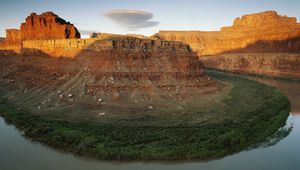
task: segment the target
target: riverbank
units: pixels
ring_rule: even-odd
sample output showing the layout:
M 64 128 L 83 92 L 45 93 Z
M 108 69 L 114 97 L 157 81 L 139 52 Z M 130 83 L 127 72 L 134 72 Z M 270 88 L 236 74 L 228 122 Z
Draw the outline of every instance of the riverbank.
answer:
M 81 155 L 85 155 L 107 160 L 184 160 L 217 158 L 240 151 L 250 146 L 263 142 L 285 124 L 286 119 L 290 111 L 290 104 L 286 97 L 276 89 L 253 81 L 214 72 L 215 73 L 208 73 L 216 79 L 232 86 L 229 96 L 223 99 L 221 104 L 214 107 L 208 110 L 204 113 L 199 113 L 199 120 L 209 114 L 215 114 L 222 118 L 215 117 L 215 121 L 198 121 L 201 123 L 186 124 L 171 126 L 134 126 L 109 123 L 98 123 L 89 121 L 79 122 L 60 120 L 48 119 L 44 117 L 34 116 L 25 110 L 16 108 L 6 99 L 1 99 L 0 111 L 7 122 L 10 122 L 20 129 L 24 131 L 25 135 L 32 139 L 49 145 L 53 147 Z

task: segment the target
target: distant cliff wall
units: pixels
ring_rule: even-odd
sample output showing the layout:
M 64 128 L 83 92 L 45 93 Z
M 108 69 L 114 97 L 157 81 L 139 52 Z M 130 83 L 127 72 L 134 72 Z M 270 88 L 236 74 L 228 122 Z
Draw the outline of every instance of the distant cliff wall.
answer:
M 219 31 L 206 32 L 204 31 L 161 31 L 151 37 L 156 39 L 176 41 L 182 41 L 190 45 L 194 51 L 198 53 L 199 56 L 214 55 L 226 53 L 258 53 L 262 52 L 265 53 L 269 52 L 296 53 L 300 53 L 300 25 L 294 17 L 288 17 L 279 15 L 273 11 L 268 11 L 260 13 L 247 15 L 240 18 L 235 19 L 234 24 L 229 27 L 224 27 Z
M 228 71 L 242 73 L 248 73 L 264 75 L 275 77 L 289 78 L 294 79 L 300 79 L 300 54 L 276 53 L 247 53 L 249 54 L 243 53 L 245 54 L 226 54 L 215 56 L 201 57 L 199 61 L 203 62 L 206 68 L 210 68 Z
M 198 53 L 200 59 L 206 67 L 229 71 L 259 74 L 278 77 L 293 78 L 300 79 L 300 25 L 294 17 L 281 16 L 274 11 L 268 11 L 259 13 L 242 16 L 235 19 L 233 25 L 229 27 L 224 27 L 219 31 L 161 31 L 151 37 L 155 39 L 177 41 L 181 41 L 189 44 L 194 51 Z

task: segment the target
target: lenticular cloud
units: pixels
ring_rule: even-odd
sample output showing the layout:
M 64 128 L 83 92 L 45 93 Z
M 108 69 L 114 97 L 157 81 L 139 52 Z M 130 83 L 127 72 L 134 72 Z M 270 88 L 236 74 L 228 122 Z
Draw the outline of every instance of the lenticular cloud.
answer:
M 124 10 L 112 10 L 104 14 L 105 16 L 113 21 L 120 26 L 128 30 L 137 30 L 141 28 L 146 28 L 155 26 L 159 24 L 159 22 L 155 21 L 151 21 L 152 17 L 153 19 L 153 14 L 145 11 L 135 10 L 126 10 L 122 9 Z

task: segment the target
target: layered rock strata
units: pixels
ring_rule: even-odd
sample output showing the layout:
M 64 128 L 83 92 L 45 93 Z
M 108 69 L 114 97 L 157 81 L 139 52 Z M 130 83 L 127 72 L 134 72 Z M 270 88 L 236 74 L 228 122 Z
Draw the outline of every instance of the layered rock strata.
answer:
M 275 77 L 295 79 L 300 79 L 300 54 L 276 53 L 247 53 L 249 54 L 243 53 L 245 54 L 225 54 L 216 56 L 202 57 L 200 59 L 201 62 L 203 62 L 206 68 L 210 68 L 227 71 L 241 73 L 245 73 L 265 75 Z
M 21 26 L 21 30 L 8 30 L 6 39 L 1 47 L 0 56 L 0 83 L 7 93 L 9 100 L 16 105 L 29 109 L 31 113 L 56 118 L 81 120 L 85 118 L 97 121 L 115 121 L 132 120 L 132 122 L 139 120 L 147 119 L 150 124 L 157 121 L 166 121 L 172 125 L 171 117 L 186 114 L 186 118 L 194 120 L 197 115 L 194 111 L 203 107 L 197 105 L 199 96 L 213 95 L 224 86 L 204 75 L 203 64 L 199 61 L 197 56 L 186 43 L 179 42 L 155 40 L 151 39 L 112 34 L 96 34 L 94 38 L 86 39 L 79 39 L 71 30 L 68 35 L 63 30 L 69 29 L 76 30 L 69 24 L 60 19 L 56 20 L 53 13 L 46 13 L 39 16 L 31 14 Z M 19 50 L 13 45 L 19 45 Z M 57 22 L 63 25 L 57 26 Z
M 300 25 L 294 17 L 290 17 L 278 15 L 275 11 L 268 11 L 260 13 L 246 15 L 240 18 L 235 18 L 233 26 L 221 28 L 221 31 L 214 31 L 210 32 L 200 31 L 161 31 L 153 36 L 153 38 L 164 40 L 181 41 L 191 45 L 192 49 L 197 52 L 199 56 L 223 54 L 224 53 L 239 53 L 243 52 L 252 53 L 283 52 L 296 53 L 300 53 Z
M 210 32 L 196 31 L 161 31 L 152 37 L 156 39 L 165 40 L 181 41 L 189 44 L 194 51 L 198 53 L 200 60 L 204 62 L 206 67 L 229 71 L 248 73 L 261 74 L 271 76 L 300 79 L 299 71 L 300 69 L 298 55 L 300 52 L 300 25 L 294 17 L 282 16 L 273 11 L 267 11 L 260 13 L 246 15 L 240 18 L 236 18 L 232 26 L 221 28 L 221 31 Z
M 23 107 L 30 108 L 33 113 L 57 118 L 80 119 L 83 117 L 89 118 L 95 121 L 110 121 L 135 120 L 150 119 L 147 122 L 162 120 L 168 120 L 168 124 L 173 121 L 168 119 L 173 115 L 184 114 L 191 115 L 186 117 L 190 117 L 196 114 L 189 113 L 190 109 L 194 111 L 201 108 L 197 103 L 199 96 L 205 96 L 213 94 L 218 90 L 222 89 L 222 85 L 210 78 L 204 75 L 203 69 L 203 65 L 198 59 L 197 55 L 184 43 L 126 37 L 114 39 L 95 40 L 78 52 L 72 59 L 62 58 L 56 58 L 49 56 L 45 50 L 38 50 L 28 49 L 21 53 L 24 57 L 12 57 L 15 55 L 7 53 L 6 56 L 12 55 L 9 57 L 1 56 L 1 84 L 5 87 L 11 90 L 19 89 L 13 92 L 14 97 L 18 96 L 15 104 L 22 103 Z

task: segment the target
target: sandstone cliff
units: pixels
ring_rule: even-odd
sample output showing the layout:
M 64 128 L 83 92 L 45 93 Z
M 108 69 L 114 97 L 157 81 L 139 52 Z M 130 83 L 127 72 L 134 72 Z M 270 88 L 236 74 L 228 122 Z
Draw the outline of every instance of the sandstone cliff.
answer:
M 12 50 L 18 53 L 20 53 L 22 49 L 23 42 L 30 40 L 44 40 L 65 39 L 69 39 L 80 38 L 80 34 L 75 26 L 66 21 L 55 14 L 51 12 L 46 12 L 39 15 L 33 13 L 26 18 L 25 22 L 21 24 L 20 29 L 6 29 L 6 38 L 4 42 L 0 42 L 0 50 Z
M 262 74 L 270 76 L 292 78 L 300 79 L 299 56 L 294 54 L 300 53 L 300 25 L 297 21 L 296 18 L 278 15 L 275 11 L 267 11 L 261 13 L 246 15 L 240 18 L 236 18 L 232 26 L 221 28 L 221 31 L 208 32 L 200 31 L 161 31 L 153 36 L 151 38 L 163 40 L 181 41 L 189 44 L 194 51 L 198 53 L 200 60 L 204 62 L 206 68 L 207 67 L 223 70 L 247 73 Z
M 55 14 L 51 12 L 46 12 L 39 15 L 35 14 L 37 13 L 32 13 L 31 15 L 26 18 L 25 23 L 22 23 L 20 29 L 21 35 L 21 39 L 24 40 L 36 40 L 43 39 L 41 40 L 50 39 L 61 39 L 76 38 L 80 38 L 80 34 L 74 25 L 69 22 L 66 22 L 66 21 Z
M 87 50 L 99 51 L 106 50 L 121 50 L 125 52 L 125 53 L 132 52 L 136 53 L 137 49 L 152 50 L 158 52 L 162 49 L 165 51 L 173 52 L 175 51 L 179 53 L 183 50 L 190 50 L 190 47 L 188 45 L 181 42 L 174 42 L 155 40 L 146 39 L 142 39 L 131 37 L 114 35 L 110 36 L 109 35 L 100 38 L 80 39 L 69 39 L 47 40 L 30 40 L 22 42 L 22 53 L 44 53 L 52 57 L 62 57 L 73 58 L 78 56 L 82 51 Z M 122 44 L 118 43 L 122 42 Z
M 221 28 L 221 31 L 210 32 L 196 31 L 161 31 L 152 37 L 156 39 L 177 41 L 181 41 L 191 45 L 192 49 L 197 52 L 199 56 L 220 54 L 225 53 L 236 53 L 245 52 L 249 53 L 272 52 L 283 52 L 300 53 L 300 24 L 295 20 L 297 19 L 279 15 L 273 11 L 267 11 L 261 13 L 246 15 L 240 18 L 235 19 L 233 26 Z
M 6 42 L 9 44 L 19 44 L 21 41 L 21 35 L 19 30 L 17 29 L 7 29 L 6 32 Z
M 17 29 L 7 29 L 6 32 L 6 38 L 1 41 L 0 42 L 0 50 L 12 50 L 16 52 L 20 52 L 21 50 L 21 46 L 22 44 L 20 31 Z
M 215 56 L 201 57 L 200 59 L 205 65 L 205 67 L 210 68 L 234 72 L 243 73 L 248 73 L 255 74 L 266 75 L 274 77 L 278 77 L 296 79 L 300 79 L 300 54 L 276 53 L 245 53 L 243 54 L 226 54 Z

